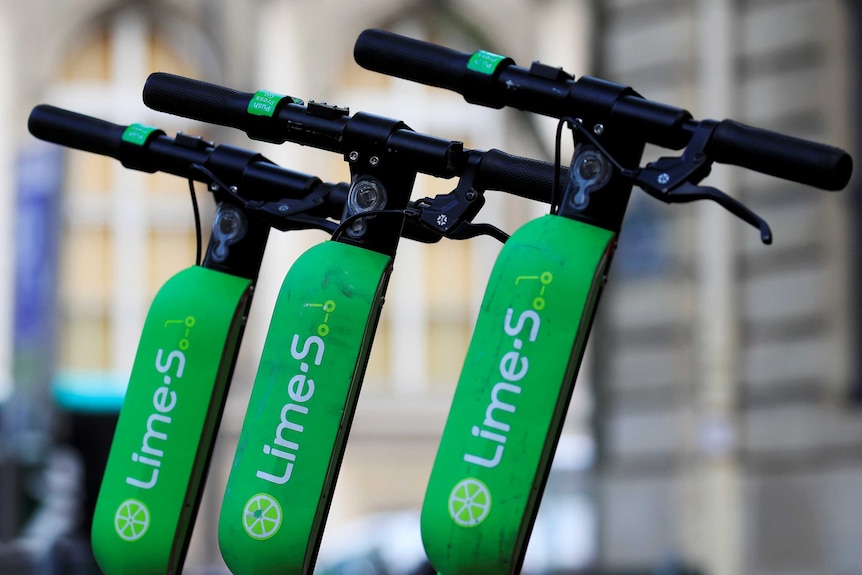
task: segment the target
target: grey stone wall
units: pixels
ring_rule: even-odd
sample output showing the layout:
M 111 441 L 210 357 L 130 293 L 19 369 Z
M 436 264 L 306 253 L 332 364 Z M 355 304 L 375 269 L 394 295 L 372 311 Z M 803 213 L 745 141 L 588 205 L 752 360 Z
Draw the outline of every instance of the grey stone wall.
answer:
M 852 212 L 849 192 L 830 194 L 756 174 L 738 173 L 726 191 L 745 202 L 773 226 L 775 245 L 763 247 L 756 232 L 743 223 L 736 224 L 733 266 L 736 305 L 733 378 L 733 409 L 718 428 L 704 418 L 701 401 L 708 393 L 700 371 L 697 300 L 699 289 L 697 235 L 701 221 L 691 206 L 662 207 L 658 215 L 636 216 L 643 204 L 633 204 L 635 234 L 622 233 L 620 267 L 612 271 L 599 331 L 598 386 L 605 418 L 599 424 L 604 442 L 600 481 L 601 563 L 608 566 L 647 566 L 676 555 L 710 573 L 724 572 L 699 551 L 698 534 L 709 531 L 711 518 L 698 512 L 708 492 L 698 492 L 698 478 L 714 441 L 728 442 L 721 456 L 731 463 L 742 490 L 725 501 L 740 515 L 739 573 L 857 573 L 862 560 L 850 534 L 862 529 L 855 496 L 862 467 L 862 415 L 846 400 L 853 377 L 851 239 Z M 747 0 L 733 3 L 733 117 L 745 123 L 846 147 L 850 140 L 850 52 L 847 7 L 843 2 Z M 602 76 L 636 87 L 644 96 L 689 109 L 699 118 L 699 68 L 702 51 L 696 19 L 697 3 L 685 0 L 616 0 L 605 3 Z M 643 238 L 661 227 L 669 228 L 659 240 Z

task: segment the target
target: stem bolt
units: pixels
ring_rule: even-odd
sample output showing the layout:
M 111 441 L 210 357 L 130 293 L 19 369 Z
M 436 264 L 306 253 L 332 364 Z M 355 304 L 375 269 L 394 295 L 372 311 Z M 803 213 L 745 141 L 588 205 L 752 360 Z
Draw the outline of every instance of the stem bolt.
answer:
M 358 218 L 353 222 L 349 225 L 346 231 L 347 235 L 355 239 L 362 238 L 360 237 L 364 236 L 367 230 L 367 224 L 364 218 Z

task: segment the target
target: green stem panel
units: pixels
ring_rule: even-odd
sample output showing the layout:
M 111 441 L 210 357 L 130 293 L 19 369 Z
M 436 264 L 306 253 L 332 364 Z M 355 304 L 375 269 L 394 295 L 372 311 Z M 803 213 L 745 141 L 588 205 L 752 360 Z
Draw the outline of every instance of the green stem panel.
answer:
M 568 404 L 615 237 L 607 230 L 557 216 L 547 216 L 527 223 L 508 239 L 495 263 L 429 480 L 421 516 L 422 539 L 430 561 L 440 574 L 500 575 L 519 571 Z
M 199 495 L 250 299 L 250 280 L 194 266 L 172 277 L 158 292 L 147 315 L 97 501 L 92 530 L 92 546 L 98 564 L 107 575 L 136 575 L 178 572 L 182 564 Z
M 224 497 L 219 522 L 219 544 L 224 560 L 234 575 L 303 574 L 312 571 L 347 438 L 391 266 L 391 258 L 369 250 L 334 242 L 327 242 L 311 248 L 300 257 L 287 274 L 276 303 Z

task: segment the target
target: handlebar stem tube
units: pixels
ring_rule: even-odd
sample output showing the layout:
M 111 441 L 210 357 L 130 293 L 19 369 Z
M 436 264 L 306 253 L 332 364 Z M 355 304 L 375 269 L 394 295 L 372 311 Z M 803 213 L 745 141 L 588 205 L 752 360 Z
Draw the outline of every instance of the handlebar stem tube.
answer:
M 558 215 L 607 229 L 619 233 L 627 207 L 633 185 L 631 179 L 624 177 L 614 166 L 609 180 L 604 186 L 590 193 L 589 202 L 584 206 L 579 206 L 575 197 L 578 191 L 572 187 L 573 176 L 570 176 L 565 187 Z M 611 130 L 598 139 L 606 151 L 623 165 L 636 165 L 640 162 L 645 146 L 644 142 L 615 130 Z M 579 166 L 572 166 L 569 171 L 578 170 Z
M 410 131 L 403 122 L 369 114 L 357 113 L 345 127 L 342 147 L 346 160 L 350 163 L 351 179 L 351 194 L 358 193 L 354 190 L 366 179 L 379 187 L 385 195 L 385 201 L 373 211 L 404 210 L 408 205 L 417 172 L 413 166 L 399 161 L 397 152 L 393 151 L 390 141 L 395 133 Z M 390 217 L 379 215 L 370 215 L 357 220 L 362 228 L 360 232 L 346 234 L 336 240 L 368 249 L 394 257 L 399 241 L 405 217 L 396 215 L 397 223 Z M 343 220 L 361 213 L 352 209 L 349 196 Z
M 261 265 L 271 226 L 264 223 L 257 218 L 251 217 L 220 190 L 216 190 L 215 196 L 221 210 L 229 206 L 231 221 L 217 220 L 213 222 L 213 231 L 209 240 L 202 264 L 203 267 L 246 278 L 256 281 Z M 229 237 L 234 227 L 244 223 L 245 230 L 237 230 L 237 237 Z M 222 238 L 217 230 L 221 224 Z

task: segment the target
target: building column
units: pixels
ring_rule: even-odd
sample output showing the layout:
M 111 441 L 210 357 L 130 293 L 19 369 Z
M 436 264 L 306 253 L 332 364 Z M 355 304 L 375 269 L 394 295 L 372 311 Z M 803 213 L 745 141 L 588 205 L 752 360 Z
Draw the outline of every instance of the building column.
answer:
M 738 220 L 711 202 L 702 202 L 696 225 L 699 245 L 695 265 L 697 276 L 697 321 L 695 325 L 698 379 L 692 407 L 693 428 L 690 465 L 686 474 L 687 496 L 680 521 L 681 535 L 686 553 L 704 572 L 713 575 L 737 575 L 743 572 L 743 500 L 741 471 L 737 450 L 738 424 L 737 404 L 738 400 L 739 319 L 734 236 L 738 227 Z M 734 116 L 734 0 L 699 0 L 696 4 L 696 30 L 700 52 L 698 62 L 700 96 L 695 116 L 720 119 Z M 732 195 L 734 185 L 730 171 L 716 165 L 708 183 Z
M 114 186 L 109 223 L 113 237 L 113 290 L 110 315 L 111 329 L 111 368 L 118 373 L 130 373 L 134 362 L 137 344 L 146 315 L 147 243 L 148 224 L 145 177 L 116 163 L 112 165 Z M 118 15 L 111 24 L 110 31 L 113 48 L 111 55 L 111 76 L 113 84 L 110 88 L 120 94 L 133 94 L 138 89 L 139 79 L 145 76 L 147 22 L 139 11 L 127 11 Z M 114 101 L 117 117 L 130 117 L 138 109 L 118 96 Z

